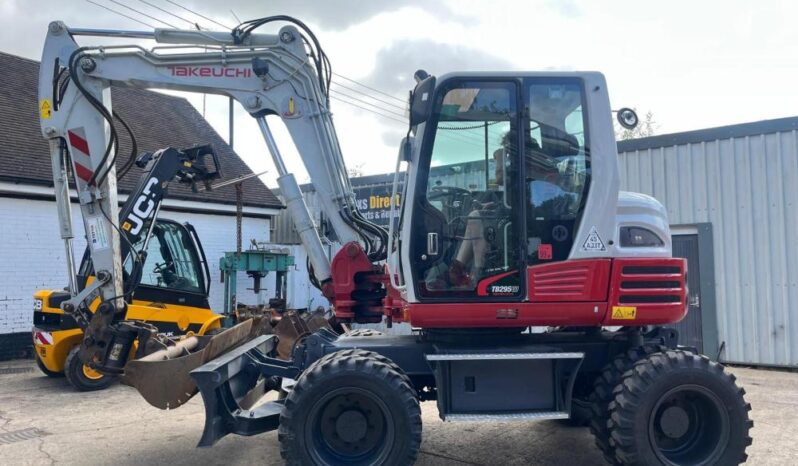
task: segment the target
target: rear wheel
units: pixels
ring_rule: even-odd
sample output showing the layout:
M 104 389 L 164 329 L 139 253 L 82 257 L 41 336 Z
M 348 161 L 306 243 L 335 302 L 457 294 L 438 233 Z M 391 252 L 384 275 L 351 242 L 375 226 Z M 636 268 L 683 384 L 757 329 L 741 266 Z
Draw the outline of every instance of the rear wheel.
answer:
M 65 365 L 65 375 L 70 384 L 76 389 L 80 391 L 93 391 L 105 389 L 112 383 L 114 378 L 96 371 L 84 364 L 80 359 L 78 355 L 80 348 L 80 344 L 71 349 L 67 357 Z
M 411 465 L 415 460 L 421 443 L 421 412 L 414 390 L 408 384 L 405 377 L 374 353 L 360 350 L 347 350 L 327 356 L 304 372 L 286 399 L 280 419 L 279 438 L 282 456 L 289 465 L 361 464 L 366 465 L 388 464 L 395 465 Z
M 616 356 L 610 363 L 605 366 L 593 384 L 593 390 L 589 398 L 590 407 L 592 411 L 588 422 L 597 446 L 602 452 L 607 462 L 616 465 L 620 464 L 615 455 L 614 446 L 610 439 L 610 433 L 607 424 L 610 415 L 609 406 L 614 399 L 614 389 L 622 381 L 624 373 L 631 369 L 635 363 L 653 353 L 665 350 L 664 346 L 653 344 L 649 344 L 632 348 Z
M 40 356 L 35 356 L 36 364 L 40 371 L 49 377 L 57 378 L 64 377 L 64 372 L 55 372 L 50 370 L 45 366 L 43 362 L 39 357 Z
M 680 350 L 671 350 L 652 354 L 636 363 L 632 369 L 624 374 L 623 381 L 615 390 L 615 400 L 610 406 L 610 418 L 608 425 L 617 460 L 624 465 L 736 465 L 745 461 L 747 457 L 745 451 L 752 441 L 748 431 L 754 424 L 749 418 L 750 404 L 745 402 L 743 389 L 736 385 L 734 376 L 725 372 L 723 367 L 703 356 Z

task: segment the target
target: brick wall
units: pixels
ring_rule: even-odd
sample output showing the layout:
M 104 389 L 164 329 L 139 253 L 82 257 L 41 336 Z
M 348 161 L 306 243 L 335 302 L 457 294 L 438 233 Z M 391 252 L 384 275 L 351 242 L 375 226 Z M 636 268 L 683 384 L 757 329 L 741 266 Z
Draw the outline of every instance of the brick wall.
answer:
M 0 335 L 29 332 L 32 324 L 32 295 L 38 289 L 62 289 L 67 282 L 64 247 L 59 235 L 55 203 L 51 201 L 0 198 Z M 211 276 L 210 304 L 213 310 L 222 311 L 223 289 L 218 268 L 219 259 L 225 251 L 235 251 L 236 229 L 234 216 L 183 213 L 169 211 L 164 207 L 160 217 L 182 222 L 188 221 L 194 225 L 201 240 L 208 260 Z M 252 283 L 245 273 L 240 273 L 237 293 L 240 302 L 247 303 L 265 302 L 273 291 L 273 276 L 263 282 L 267 290 L 259 298 L 250 290 Z M 243 240 L 245 249 L 250 239 L 269 241 L 269 219 L 245 218 L 243 222 Z M 77 206 L 73 204 L 73 222 L 75 230 L 75 262 L 80 261 L 85 247 L 81 217 Z

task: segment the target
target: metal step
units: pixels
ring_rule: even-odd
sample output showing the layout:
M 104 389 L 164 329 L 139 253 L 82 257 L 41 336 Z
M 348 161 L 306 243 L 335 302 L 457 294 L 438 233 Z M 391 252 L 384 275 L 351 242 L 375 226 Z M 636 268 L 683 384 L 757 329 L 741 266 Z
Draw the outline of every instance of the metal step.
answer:
M 484 414 L 472 413 L 456 413 L 444 415 L 444 421 L 449 422 L 502 422 L 525 421 L 563 419 L 567 419 L 570 417 L 568 412 L 552 411 L 541 411 L 539 412 L 525 412 Z
M 425 356 L 428 361 L 454 361 L 477 360 L 506 360 L 561 359 L 580 359 L 584 357 L 584 352 L 527 352 L 523 353 L 449 353 L 429 354 Z

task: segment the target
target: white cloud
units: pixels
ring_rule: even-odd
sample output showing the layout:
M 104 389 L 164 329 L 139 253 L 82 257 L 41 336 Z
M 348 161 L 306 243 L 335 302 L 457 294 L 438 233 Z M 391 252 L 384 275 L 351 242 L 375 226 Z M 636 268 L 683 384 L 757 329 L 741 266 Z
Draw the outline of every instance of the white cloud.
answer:
M 794 115 L 798 106 L 798 94 L 791 89 L 798 78 L 798 30 L 791 25 L 798 12 L 798 3 L 736 0 L 700 2 L 677 0 L 665 3 L 641 1 L 593 2 L 575 0 L 503 1 L 488 2 L 473 0 L 343 2 L 339 0 L 323 2 L 284 0 L 257 3 L 239 0 L 225 2 L 177 0 L 224 23 L 233 23 L 231 8 L 243 19 L 282 13 L 294 14 L 314 28 L 337 72 L 385 90 L 403 100 L 412 84 L 412 73 L 419 67 L 441 73 L 452 68 L 481 68 L 599 70 L 606 74 L 614 107 L 629 106 L 652 111 L 662 133 Z M 0 50 L 38 59 L 48 21 L 61 18 L 71 26 L 140 29 L 140 25 L 80 0 L 44 0 L 34 3 L 17 0 L 1 0 L 0 5 Z M 384 118 L 334 101 L 333 110 L 345 159 L 352 167 L 362 164 L 365 173 L 391 172 L 403 126 Z M 272 167 L 257 128 L 244 111 L 238 111 L 235 148 L 255 171 Z M 208 97 L 207 118 L 223 136 L 227 135 L 227 101 L 220 97 Z M 291 154 L 289 137 L 278 131 L 278 140 L 283 146 L 289 168 L 298 171 L 298 180 L 305 177 L 297 154 Z M 148 0 L 170 10 L 188 15 L 162 0 Z M 192 102 L 200 108 L 201 98 L 192 96 Z M 131 2 L 133 7 L 147 8 L 142 2 Z M 97 1 L 122 10 L 106 0 Z

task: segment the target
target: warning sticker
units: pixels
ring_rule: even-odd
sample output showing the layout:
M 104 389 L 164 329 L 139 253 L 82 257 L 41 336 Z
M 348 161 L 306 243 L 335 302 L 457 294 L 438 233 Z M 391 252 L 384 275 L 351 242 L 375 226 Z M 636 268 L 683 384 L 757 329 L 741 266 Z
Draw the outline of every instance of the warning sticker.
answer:
M 584 251 L 599 252 L 606 251 L 605 246 L 600 237 L 595 226 L 592 226 L 588 235 L 585 241 L 582 246 L 582 250 Z
M 553 249 L 551 244 L 540 244 L 538 247 L 538 259 L 543 260 L 552 260 L 553 256 Z
M 298 118 L 303 116 L 301 109 L 300 103 L 292 97 L 289 97 L 283 101 L 281 114 L 283 118 L 291 119 Z
M 612 306 L 612 320 L 636 320 L 636 307 L 632 306 Z
M 51 333 L 47 332 L 39 331 L 34 331 L 34 343 L 38 345 L 53 345 L 53 338 Z
M 52 116 L 52 102 L 48 99 L 42 99 L 40 102 L 40 115 L 41 119 L 50 119 Z
M 94 251 L 105 249 L 109 247 L 109 243 L 108 238 L 99 217 L 92 217 L 87 219 L 88 231 L 88 241 Z

